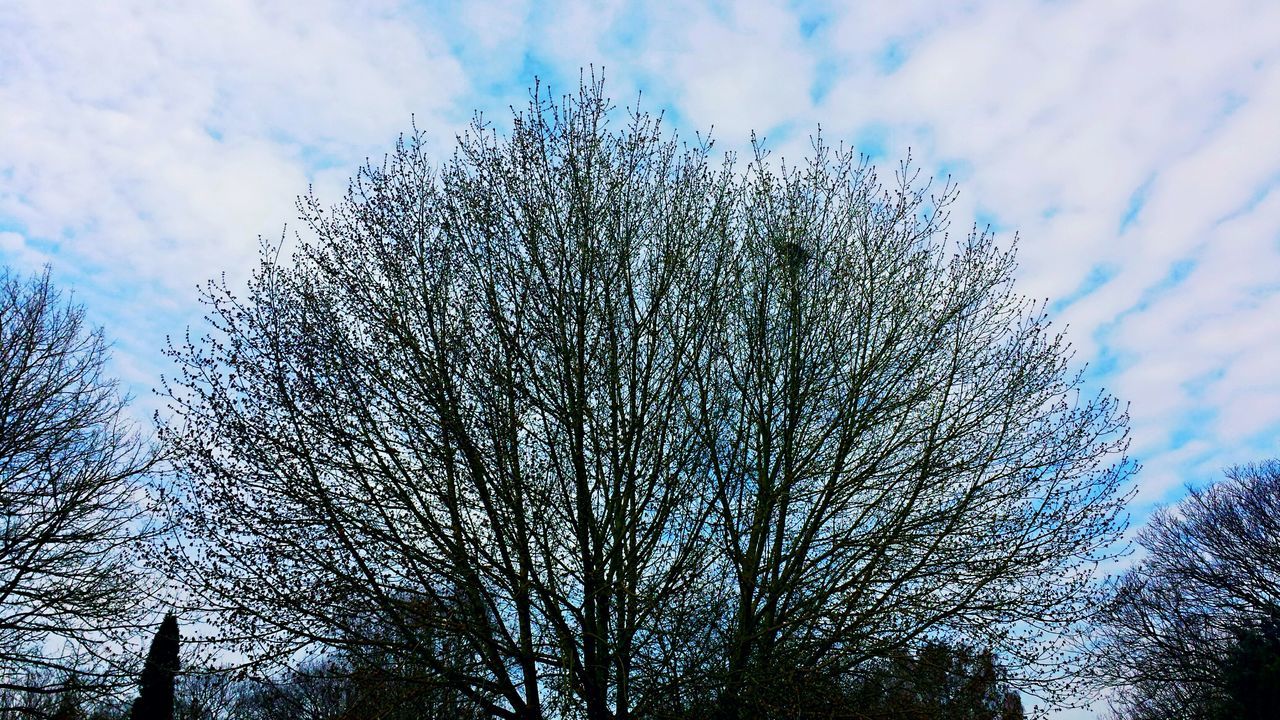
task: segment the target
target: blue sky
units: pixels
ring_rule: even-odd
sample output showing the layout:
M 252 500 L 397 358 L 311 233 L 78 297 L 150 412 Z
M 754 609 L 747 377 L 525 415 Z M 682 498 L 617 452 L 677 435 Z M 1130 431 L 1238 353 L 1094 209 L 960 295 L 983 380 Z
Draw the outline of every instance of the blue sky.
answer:
M 477 108 L 502 126 L 537 74 L 556 88 L 572 90 L 582 66 L 604 67 L 611 95 L 624 105 L 640 96 L 684 132 L 713 130 L 722 148 L 741 147 L 756 129 L 780 155 L 801 155 L 819 123 L 829 138 L 847 140 L 890 167 L 909 150 L 925 169 L 952 174 L 962 186 L 955 224 L 990 223 L 1007 239 L 1020 235 L 1019 289 L 1049 300 L 1093 383 L 1132 403 L 1133 451 L 1143 463 L 1136 518 L 1152 503 L 1176 498 L 1183 483 L 1211 481 L 1227 465 L 1280 455 L 1280 36 L 1280 3 L 1170 1 L 897 3 L 723 2 L 676 8 L 674 3 L 362 2 L 255 3 L 244 0 L 175 3 L 2 0 L 0 4 L 0 262 L 27 273 L 49 263 L 58 285 L 75 293 L 116 342 L 114 368 L 139 397 L 139 413 L 150 413 L 150 391 L 166 368 L 164 337 L 200 320 L 196 284 L 223 272 L 239 283 L 254 264 L 260 236 L 279 237 L 307 185 L 334 202 L 359 163 L 382 155 L 414 118 L 444 153 Z

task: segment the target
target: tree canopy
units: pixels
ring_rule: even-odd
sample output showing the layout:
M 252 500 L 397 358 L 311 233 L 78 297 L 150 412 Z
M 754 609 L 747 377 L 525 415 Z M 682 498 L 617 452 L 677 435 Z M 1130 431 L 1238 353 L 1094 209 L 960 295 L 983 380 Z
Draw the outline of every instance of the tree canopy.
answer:
M 947 235 L 953 186 L 935 188 L 906 163 L 888 184 L 854 152 L 818 140 L 800 164 L 776 163 L 759 145 L 746 165 L 664 131 L 657 117 L 633 111 L 622 125 L 598 82 L 558 101 L 536 94 L 505 135 L 479 119 L 446 162 L 432 164 L 418 134 L 404 139 L 383 163 L 364 168 L 335 207 L 309 196 L 299 204 L 309 230 L 289 257 L 268 245 L 244 296 L 211 283 L 207 330 L 170 350 L 180 372 L 166 384 L 172 411 L 160 433 L 175 455 L 180 477 L 169 510 L 183 534 L 167 549 L 165 566 L 250 658 L 265 662 L 321 647 L 391 657 L 494 717 L 749 717 L 802 698 L 809 672 L 849 678 L 874 660 L 941 636 L 991 649 L 1020 687 L 1059 692 L 1072 659 L 1065 645 L 1099 602 L 1091 574 L 1121 531 L 1127 419 L 1114 397 L 1083 397 L 1065 338 L 1052 331 L 1042 306 L 1013 292 L 1014 256 L 984 230 Z

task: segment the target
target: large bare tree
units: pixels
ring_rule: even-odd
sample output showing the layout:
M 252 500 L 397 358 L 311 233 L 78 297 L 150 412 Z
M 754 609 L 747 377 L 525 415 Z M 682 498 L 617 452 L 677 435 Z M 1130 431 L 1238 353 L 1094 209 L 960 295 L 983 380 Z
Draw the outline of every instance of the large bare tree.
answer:
M 125 409 L 125 397 L 105 374 L 106 349 L 102 333 L 86 326 L 83 307 L 62 300 L 46 273 L 26 281 L 6 270 L 0 273 L 0 688 L 55 692 L 72 671 L 96 665 L 95 648 L 117 632 L 133 629 L 146 605 L 141 591 L 137 544 L 149 530 L 142 512 L 142 478 L 155 459 L 148 441 L 138 434 Z M 94 683 L 93 673 L 79 674 L 80 682 Z
M 778 168 L 761 153 L 745 167 L 660 131 L 658 119 L 637 112 L 618 130 L 599 83 L 556 103 L 538 94 L 505 137 L 479 120 L 450 161 L 434 166 L 416 135 L 354 181 L 345 201 L 329 209 L 311 197 L 300 204 L 310 232 L 287 261 L 269 247 L 243 298 L 224 285 L 209 286 L 210 330 L 171 351 L 182 372 L 168 384 L 173 413 L 161 432 L 183 467 L 171 509 L 184 534 L 172 542 L 168 566 L 252 659 L 288 658 L 317 647 L 394 656 L 494 716 L 619 718 L 706 713 L 749 715 L 758 694 L 796 692 L 800 669 L 839 676 L 892 649 L 950 633 L 994 649 L 1026 681 L 1045 678 L 1055 645 L 1094 605 L 1089 574 L 1119 530 L 1126 420 L 1113 398 L 1081 399 L 1066 347 L 1036 306 L 1011 293 L 1013 257 L 980 232 L 952 242 L 943 235 L 950 188 L 933 198 L 908 170 L 887 189 L 855 155 L 817 143 L 811 160 L 796 168 Z

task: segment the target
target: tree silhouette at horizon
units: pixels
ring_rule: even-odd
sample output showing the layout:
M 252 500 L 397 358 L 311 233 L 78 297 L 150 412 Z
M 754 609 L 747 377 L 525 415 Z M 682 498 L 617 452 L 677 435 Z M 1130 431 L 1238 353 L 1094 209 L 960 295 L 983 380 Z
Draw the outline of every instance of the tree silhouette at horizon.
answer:
M 140 679 L 139 695 L 132 705 L 130 712 L 130 720 L 173 720 L 175 679 L 180 666 L 179 657 L 180 638 L 176 615 L 170 612 L 163 619 L 151 644 Z

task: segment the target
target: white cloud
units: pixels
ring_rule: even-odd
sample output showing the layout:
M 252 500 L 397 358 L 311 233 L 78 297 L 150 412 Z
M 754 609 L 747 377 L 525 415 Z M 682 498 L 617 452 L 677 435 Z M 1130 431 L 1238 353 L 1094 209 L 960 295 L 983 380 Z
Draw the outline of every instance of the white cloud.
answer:
M 740 143 L 755 129 L 763 133 L 785 123 L 813 124 L 809 92 L 815 73 L 815 59 L 802 40 L 799 22 L 781 3 L 757 2 L 691 10 L 674 8 L 655 19 L 661 25 L 649 37 L 666 38 L 671 52 L 653 55 L 647 62 L 651 74 L 661 77 L 671 89 L 672 101 L 694 127 L 705 129 L 715 125 L 716 135 L 733 144 Z
M 427 30 L 406 23 L 393 6 L 348 10 L 344 3 L 312 4 L 288 12 L 244 2 L 177 6 L 113 3 L 71 4 L 27 2 L 4 20 L 9 68 L 0 87 L 4 136 L 22 139 L 6 146 L 0 212 L 25 227 L 28 238 L 60 241 L 58 259 L 103 273 L 104 278 L 157 280 L 170 289 L 184 291 L 213 267 L 246 265 L 260 232 L 273 236 L 292 214 L 292 202 L 321 165 L 337 165 L 348 175 L 367 154 L 382 152 L 415 111 L 439 125 L 438 116 L 452 111 L 456 95 L 466 86 L 459 67 Z
M 1280 7 L 1270 3 L 996 3 L 797 6 L 773 1 L 701 6 L 503 2 L 469 4 L 456 14 L 423 5 L 314 3 L 305 8 L 231 0 L 193 5 L 16 3 L 0 14 L 7 40 L 0 79 L 0 132 L 8 141 L 0 160 L 0 215 L 5 261 L 28 268 L 46 260 L 109 320 L 128 328 L 121 350 L 138 354 L 139 377 L 158 364 L 152 349 L 166 325 L 191 317 L 192 284 L 223 269 L 243 274 L 254 260 L 259 233 L 273 238 L 293 215 L 292 200 L 312 182 L 331 200 L 360 161 L 383 153 L 413 113 L 442 150 L 474 106 L 504 114 L 537 72 L 567 91 L 584 65 L 606 66 L 612 95 L 625 106 L 643 89 L 648 107 L 668 107 L 687 132 L 714 126 L 722 146 L 741 149 L 751 129 L 780 132 L 769 144 L 783 154 L 799 154 L 819 121 L 833 140 L 864 138 L 867 128 L 880 128 L 888 162 L 912 148 L 924 168 L 955 168 L 963 182 L 956 229 L 979 217 L 995 217 L 1002 228 L 1021 231 L 1022 291 L 1059 300 L 1085 291 L 1058 315 L 1084 359 L 1112 357 L 1116 367 L 1099 378 L 1133 404 L 1136 447 L 1149 454 L 1170 450 L 1195 416 L 1197 437 L 1226 449 L 1276 435 L 1275 392 L 1264 370 L 1277 354 L 1274 328 L 1280 201 L 1265 191 L 1280 181 L 1280 53 L 1267 29 L 1280 25 Z
M 1096 268 L 1106 268 L 1110 278 L 1059 314 L 1083 358 L 1097 358 L 1104 350 L 1119 362 L 1101 381 L 1133 404 L 1135 448 L 1146 454 L 1169 451 L 1189 431 L 1230 457 L 1251 437 L 1280 434 L 1268 379 L 1259 374 L 1280 344 L 1257 294 L 1275 295 L 1258 284 L 1279 276 L 1280 207 L 1256 197 L 1280 177 L 1280 137 L 1273 128 L 1280 109 L 1280 52 L 1267 29 L 1280 26 L 1280 10 L 1273 4 L 1148 3 L 982 4 L 937 23 L 908 8 L 871 32 L 859 32 L 869 20 L 850 13 L 837 20 L 831 43 L 850 72 L 839 80 L 817 114 L 853 118 L 847 129 L 874 122 L 894 128 L 897 154 L 911 141 L 927 165 L 962 160 L 971 171 L 962 186 L 967 212 L 992 211 L 1004 226 L 1021 230 L 1022 289 L 1032 295 L 1064 298 L 1082 286 Z M 888 74 L 875 72 L 875 58 L 893 38 L 904 38 L 901 65 Z M 1141 482 L 1174 489 L 1199 468 L 1160 467 L 1171 479 L 1148 469 Z M 1141 200 L 1132 222 L 1124 224 L 1135 198 Z M 1232 212 L 1241 214 L 1233 223 L 1214 225 Z M 1212 422 L 1190 422 L 1210 414 Z
M 327 198 L 337 200 L 350 173 L 367 157 L 383 154 L 413 116 L 448 140 L 459 120 L 457 97 L 467 89 L 466 76 L 439 36 L 414 21 L 409 8 L 392 3 L 277 5 L 234 1 L 191 4 L 18 2 L 0 14 L 5 43 L 0 58 L 0 226 L 8 230 L 3 260 L 27 271 L 47 259 L 60 283 L 71 285 L 118 342 L 117 370 L 141 392 L 157 383 L 164 337 L 199 317 L 194 285 L 225 270 L 234 278 L 244 277 L 255 261 L 259 234 L 275 239 L 294 214 L 294 200 L 313 181 Z

